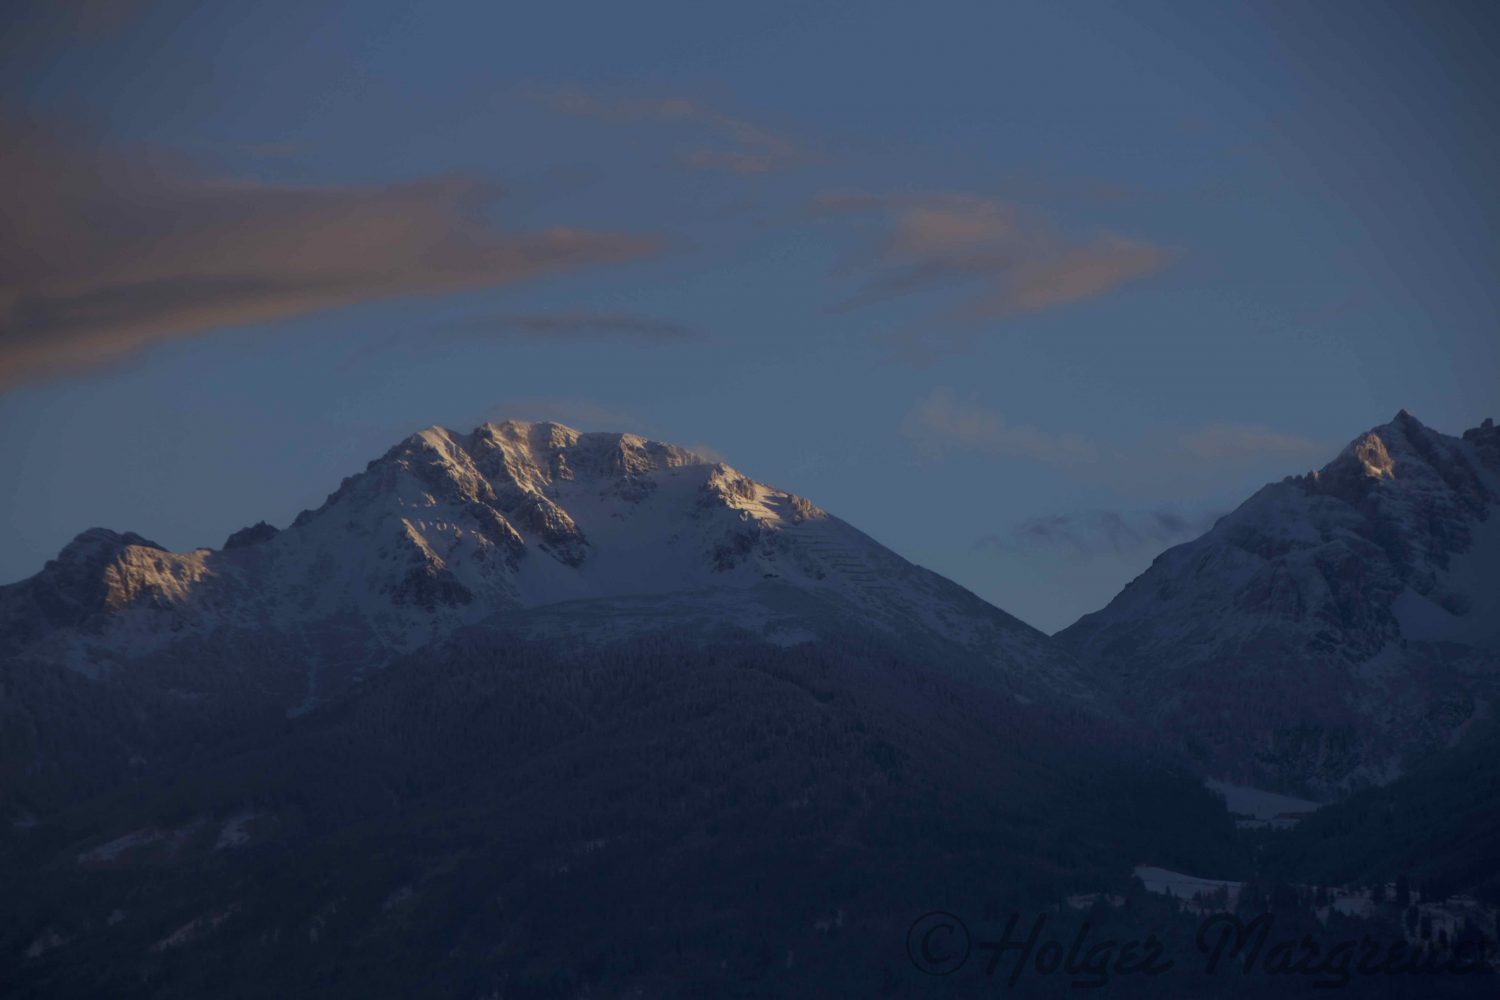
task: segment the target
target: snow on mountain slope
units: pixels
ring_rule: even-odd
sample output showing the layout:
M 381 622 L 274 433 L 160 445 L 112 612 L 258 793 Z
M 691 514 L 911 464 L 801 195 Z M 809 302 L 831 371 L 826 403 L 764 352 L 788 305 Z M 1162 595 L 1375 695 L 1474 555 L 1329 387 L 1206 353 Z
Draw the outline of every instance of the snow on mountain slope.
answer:
M 1457 438 L 1431 431 L 1403 410 L 1394 420 L 1359 437 L 1322 470 L 1266 486 L 1200 538 L 1166 551 L 1110 603 L 1057 635 L 1135 715 L 1177 740 L 1217 777 L 1322 796 L 1393 777 L 1413 760 L 1451 741 L 1470 720 L 1491 713 L 1500 676 L 1495 614 L 1500 608 L 1500 432 L 1489 421 Z
M 222 549 L 173 554 L 138 536 L 93 529 L 81 535 L 37 576 L 0 590 L 0 653 L 96 676 L 114 673 L 132 661 L 210 643 L 276 648 L 306 669 L 306 692 L 292 709 L 304 708 L 390 659 L 480 622 L 586 642 L 652 629 L 740 627 L 782 644 L 851 627 L 882 629 L 896 640 L 952 651 L 982 679 L 1027 699 L 1062 694 L 1083 699 L 1072 661 L 1041 634 L 941 577 L 913 565 L 811 503 L 680 448 L 627 434 L 583 434 L 558 424 L 508 422 L 481 426 L 467 435 L 432 427 L 401 442 L 282 532 L 263 524 L 234 533 Z

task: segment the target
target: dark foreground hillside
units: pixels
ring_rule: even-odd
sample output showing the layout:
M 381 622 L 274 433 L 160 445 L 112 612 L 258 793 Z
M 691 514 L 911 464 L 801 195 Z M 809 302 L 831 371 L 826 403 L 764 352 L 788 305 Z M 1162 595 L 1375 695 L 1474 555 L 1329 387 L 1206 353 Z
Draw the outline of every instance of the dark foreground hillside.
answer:
M 1402 881 L 1435 896 L 1468 892 L 1491 906 L 1500 905 L 1500 726 L 1491 721 L 1476 728 L 1460 744 L 1389 785 L 1363 792 L 1315 813 L 1289 833 L 1270 838 L 1265 853 L 1267 866 L 1287 877 L 1330 884 Z
M 1144 859 L 1201 870 L 1232 870 L 1239 863 L 1232 825 L 1218 802 L 1191 777 L 1149 765 L 1128 740 L 1081 715 L 1029 706 L 926 669 L 919 660 L 852 640 L 781 649 L 732 638 L 707 647 L 650 638 L 567 659 L 483 630 L 371 678 L 349 698 L 160 778 L 88 802 L 37 828 L 11 831 L 4 848 L 0 992 L 8 996 L 649 996 L 900 995 L 936 984 L 913 969 L 903 941 L 912 919 L 933 908 L 985 915 L 1050 907 L 1068 893 L 1124 887 L 1130 866 Z

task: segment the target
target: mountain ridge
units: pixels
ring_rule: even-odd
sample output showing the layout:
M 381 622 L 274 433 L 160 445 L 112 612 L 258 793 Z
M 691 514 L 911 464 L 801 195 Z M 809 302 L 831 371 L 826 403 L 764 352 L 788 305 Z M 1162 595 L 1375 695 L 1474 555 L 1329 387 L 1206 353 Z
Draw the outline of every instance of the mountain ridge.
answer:
M 224 605 L 243 598 L 234 588 L 272 563 L 309 609 L 338 602 L 360 604 L 377 628 L 404 608 L 471 620 L 466 608 L 536 607 L 564 600 L 629 597 L 780 580 L 868 603 L 886 589 L 877 575 L 893 570 L 927 585 L 940 578 L 907 562 L 801 497 L 751 480 L 724 463 L 631 434 L 581 433 L 559 424 L 508 421 L 461 434 L 437 426 L 408 436 L 282 530 L 262 522 L 232 533 L 222 548 L 173 553 L 137 534 L 95 528 L 82 533 L 37 575 L 1 589 L 0 595 L 54 590 L 75 567 L 100 572 L 106 600 L 85 610 L 127 612 L 143 605 L 192 617 L 195 592 L 215 598 L 202 603 Z M 294 565 L 290 550 L 313 550 L 318 595 L 309 594 L 311 567 Z M 985 604 L 1010 631 L 1036 639 L 1042 633 Z M 943 588 L 955 593 L 963 588 L 944 580 Z
M 674 984 L 744 978 L 747 995 L 881 995 L 912 974 L 902 940 L 915 913 L 1057 911 L 1077 892 L 1120 896 L 1089 914 L 1156 926 L 1130 871 L 1141 862 L 1232 876 L 1255 862 L 1205 775 L 1337 790 L 1399 769 L 1381 750 L 1417 756 L 1479 722 L 1496 660 L 1441 628 L 1481 613 L 1488 564 L 1473 557 L 1492 526 L 1491 468 L 1493 427 L 1458 441 L 1417 428 L 1375 429 L 1318 472 L 1268 486 L 1194 542 L 1172 549 L 1125 591 L 1097 634 L 1115 647 L 1075 653 L 805 501 L 716 463 L 637 438 L 523 424 L 410 435 L 281 531 L 259 523 L 232 533 L 223 548 L 171 553 L 138 534 L 84 531 L 42 573 L 0 592 L 0 874 L 13 891 L 0 898 L 0 992 L 41 996 L 211 994 L 236 967 L 253 993 L 282 995 L 317 981 L 354 995 L 490 989 L 520 996 L 672 995 Z M 1267 758 L 1254 726 L 1278 723 L 1277 709 L 1306 730 L 1302 742 Z M 1159 656 L 1207 636 L 1226 642 L 1171 663 Z M 1125 653 L 1141 628 L 1166 624 L 1158 645 Z
M 1500 435 L 1490 420 L 1457 439 L 1431 431 L 1405 410 L 1356 438 L 1320 469 L 1266 485 L 1197 539 L 1168 550 L 1106 606 L 1050 638 L 940 575 L 914 565 L 804 498 L 751 479 L 722 462 L 629 433 L 583 433 L 553 422 L 491 422 L 464 433 L 433 426 L 399 441 L 282 530 L 261 522 L 231 533 L 222 548 L 171 552 L 141 535 L 96 528 L 82 532 L 35 576 L 0 589 L 0 651 L 7 671 L 66 672 L 128 686 L 169 714 L 182 702 L 217 706 L 233 695 L 265 712 L 297 715 L 334 698 L 395 659 L 475 627 L 580 648 L 665 630 L 710 638 L 728 631 L 779 647 L 865 630 L 903 648 L 925 650 L 934 667 L 1024 702 L 1053 700 L 1157 730 L 1211 776 L 1326 798 L 1390 779 L 1492 710 L 1499 610 L 1488 565 L 1500 560 Z
M 1200 537 L 1167 550 L 1108 604 L 1055 635 L 1141 721 L 1174 731 L 1206 768 L 1227 777 L 1326 796 L 1391 779 L 1419 756 L 1448 744 L 1470 720 L 1490 713 L 1500 664 L 1494 635 L 1479 635 L 1500 584 L 1492 568 L 1500 563 L 1500 433 L 1490 420 L 1456 438 L 1432 431 L 1403 408 L 1392 420 L 1358 436 L 1320 469 L 1266 485 Z

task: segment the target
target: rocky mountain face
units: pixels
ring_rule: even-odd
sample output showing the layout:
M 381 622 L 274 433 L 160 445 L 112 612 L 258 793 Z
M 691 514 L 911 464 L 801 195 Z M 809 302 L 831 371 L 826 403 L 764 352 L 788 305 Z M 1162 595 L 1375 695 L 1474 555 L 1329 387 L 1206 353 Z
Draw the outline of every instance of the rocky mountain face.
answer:
M 1500 682 L 1500 437 L 1491 420 L 1457 438 L 1434 432 L 1404 410 L 1390 422 L 1358 437 L 1323 469 L 1266 486 L 1200 538 L 1166 551 L 1104 609 L 1086 616 L 1056 636 L 1127 712 L 1187 751 L 1215 776 L 1325 797 L 1393 778 L 1416 760 L 1455 741 L 1474 721 L 1491 715 Z
M 331 700 L 391 661 L 480 626 L 525 639 L 583 648 L 662 630 L 707 639 L 731 631 L 751 641 L 782 647 L 847 633 L 883 635 L 888 644 L 918 649 L 934 665 L 1020 700 L 1090 702 L 1070 657 L 1036 631 L 941 577 L 913 565 L 811 503 L 680 448 L 627 434 L 583 434 L 555 423 L 484 424 L 466 435 L 434 427 L 402 441 L 283 531 L 262 523 L 233 533 L 221 549 L 173 553 L 135 534 L 93 529 L 80 535 L 35 577 L 0 589 L 0 660 L 10 695 L 0 707 L 12 717 L 12 781 L 41 788 L 70 768 L 65 737 L 47 731 L 51 703 L 113 698 L 129 705 L 118 732 L 98 748 L 102 776 L 120 777 L 104 760 L 146 767 L 164 754 L 160 733 L 190 733 L 197 744 L 249 721 L 295 715 Z

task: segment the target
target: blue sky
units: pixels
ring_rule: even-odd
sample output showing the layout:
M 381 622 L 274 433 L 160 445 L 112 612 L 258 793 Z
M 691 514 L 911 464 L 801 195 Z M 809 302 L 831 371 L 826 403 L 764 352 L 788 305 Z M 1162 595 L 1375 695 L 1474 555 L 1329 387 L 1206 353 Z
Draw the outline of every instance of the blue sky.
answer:
M 433 423 L 466 429 L 487 418 L 557 419 L 586 429 L 627 430 L 716 451 L 744 472 L 801 494 L 1049 632 L 1102 604 L 1162 548 L 1185 538 L 1265 481 L 1322 464 L 1347 440 L 1403 408 L 1453 434 L 1500 410 L 1496 324 L 1497 31 L 1493 5 L 1094 3 L 775 4 L 406 4 L 371 2 L 318 5 L 78 4 L 22 6 L 0 35 L 0 206 L 9 223 L 0 237 L 0 581 L 23 578 L 89 525 L 137 531 L 175 549 L 212 544 L 261 517 L 283 525 L 404 434 Z

